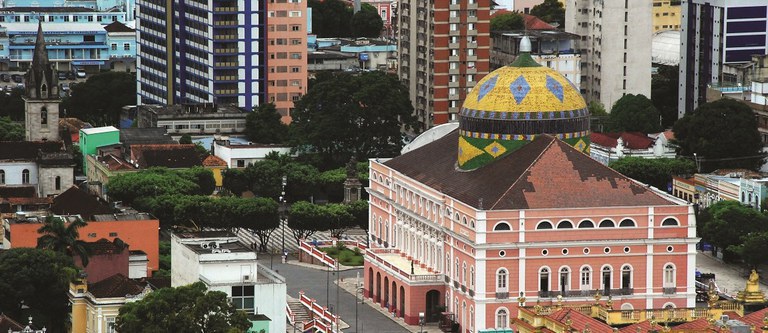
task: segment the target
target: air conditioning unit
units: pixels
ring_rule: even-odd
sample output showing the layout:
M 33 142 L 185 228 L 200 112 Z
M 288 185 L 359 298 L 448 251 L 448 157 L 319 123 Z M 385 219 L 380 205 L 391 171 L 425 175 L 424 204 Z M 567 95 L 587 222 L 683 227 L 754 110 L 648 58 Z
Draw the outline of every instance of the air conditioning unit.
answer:
M 209 249 L 210 247 L 208 243 L 203 243 L 199 245 L 201 246 L 200 247 L 204 249 Z
M 222 250 L 218 249 L 215 249 L 215 247 L 212 251 L 213 255 L 214 254 L 222 253 Z
M 212 242 L 208 243 L 208 245 L 210 248 L 215 249 L 219 248 L 219 244 L 216 242 Z
M 243 275 L 243 281 L 251 281 L 251 275 Z

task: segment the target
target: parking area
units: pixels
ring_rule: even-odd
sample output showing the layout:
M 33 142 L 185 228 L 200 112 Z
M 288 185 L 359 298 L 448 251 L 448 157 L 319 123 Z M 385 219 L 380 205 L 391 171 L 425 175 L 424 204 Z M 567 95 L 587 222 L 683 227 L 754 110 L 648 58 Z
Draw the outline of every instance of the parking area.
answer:
M 85 72 L 76 70 L 64 70 L 58 71 L 54 70 L 54 74 L 58 80 L 59 86 L 60 97 L 64 97 L 68 96 L 73 86 L 86 81 L 88 76 Z M 23 89 L 26 84 L 26 72 L 18 71 L 4 71 L 0 73 L 0 91 L 10 95 L 14 89 Z

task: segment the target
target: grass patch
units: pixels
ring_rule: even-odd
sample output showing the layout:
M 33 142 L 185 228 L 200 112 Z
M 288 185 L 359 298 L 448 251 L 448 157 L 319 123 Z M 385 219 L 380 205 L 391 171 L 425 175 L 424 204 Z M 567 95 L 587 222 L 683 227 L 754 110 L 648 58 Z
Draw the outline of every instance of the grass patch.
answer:
M 345 247 L 335 246 L 337 247 L 331 247 L 319 248 L 319 249 L 340 262 L 340 264 L 347 266 L 362 266 L 364 261 L 362 253 L 359 249 L 351 250 Z

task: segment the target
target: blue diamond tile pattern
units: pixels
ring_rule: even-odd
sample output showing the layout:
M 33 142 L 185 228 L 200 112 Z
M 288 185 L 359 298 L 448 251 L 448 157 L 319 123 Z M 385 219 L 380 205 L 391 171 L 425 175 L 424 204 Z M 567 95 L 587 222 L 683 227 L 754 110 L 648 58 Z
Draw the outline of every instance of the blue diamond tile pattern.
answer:
M 481 85 L 478 94 L 478 102 L 489 92 L 494 88 L 498 77 L 498 75 L 492 77 Z
M 523 75 L 521 75 L 510 84 L 510 90 L 517 104 L 521 103 L 531 89 L 530 85 L 525 79 Z
M 548 74 L 546 77 L 546 86 L 548 90 L 562 102 L 564 98 L 564 92 L 562 84 L 550 76 Z

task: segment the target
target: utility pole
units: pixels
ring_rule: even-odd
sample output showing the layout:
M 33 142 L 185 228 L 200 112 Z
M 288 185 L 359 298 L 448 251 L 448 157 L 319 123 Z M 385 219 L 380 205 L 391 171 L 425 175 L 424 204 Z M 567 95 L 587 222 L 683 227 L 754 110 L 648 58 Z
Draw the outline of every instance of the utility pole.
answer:
M 287 261 L 287 254 L 285 250 L 285 230 L 287 222 L 287 210 L 286 203 L 285 188 L 287 184 L 287 175 L 282 176 L 282 187 L 280 199 L 282 213 L 281 211 L 280 218 L 282 238 L 282 250 L 281 255 L 283 259 L 283 262 Z

